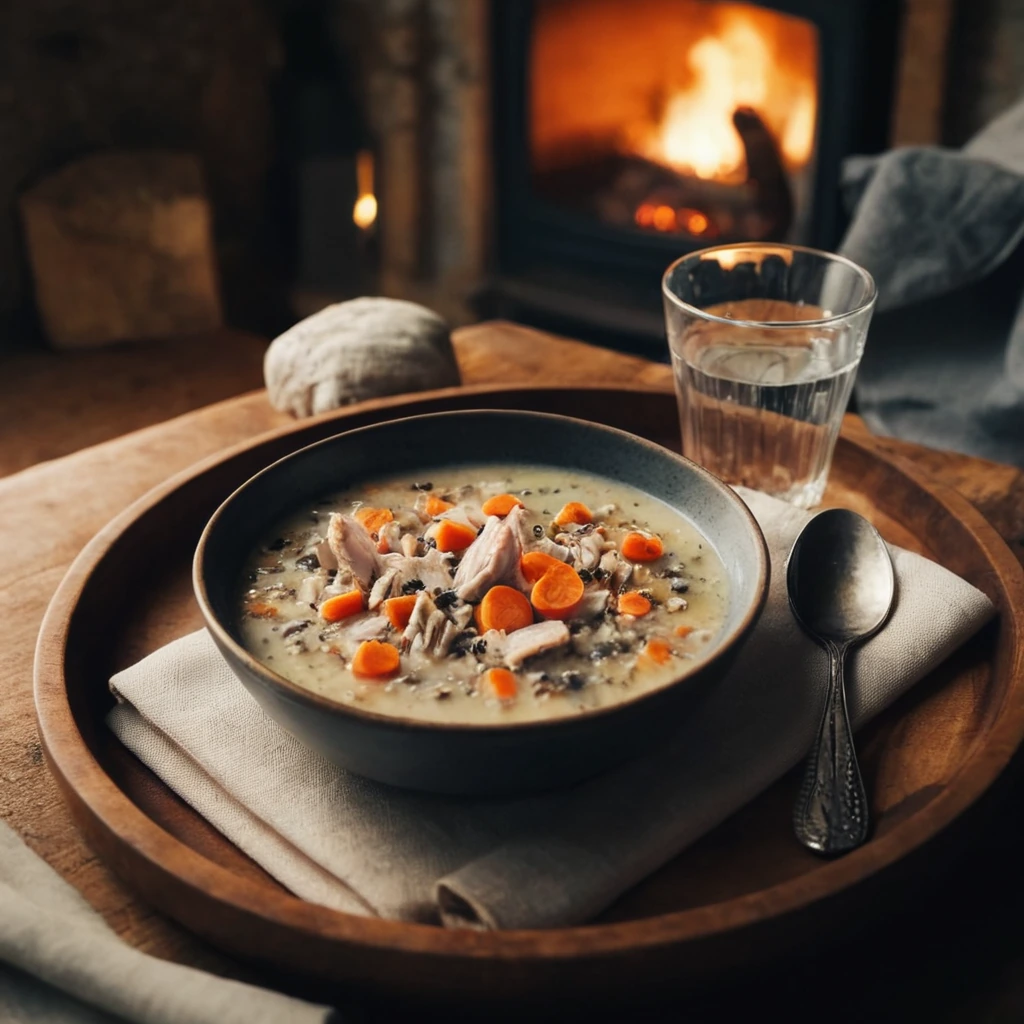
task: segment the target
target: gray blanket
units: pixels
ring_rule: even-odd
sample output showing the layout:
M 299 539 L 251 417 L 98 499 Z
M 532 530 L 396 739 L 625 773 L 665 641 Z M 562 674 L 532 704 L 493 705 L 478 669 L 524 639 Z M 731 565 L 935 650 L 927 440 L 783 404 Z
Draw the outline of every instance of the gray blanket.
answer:
M 930 147 L 904 147 L 877 157 L 854 157 L 844 166 L 843 195 L 854 214 L 840 251 L 869 270 L 878 284 L 879 298 L 856 388 L 858 409 L 874 431 L 1024 467 L 1024 245 L 1024 105 L 1023 101 L 1002 115 L 959 151 Z

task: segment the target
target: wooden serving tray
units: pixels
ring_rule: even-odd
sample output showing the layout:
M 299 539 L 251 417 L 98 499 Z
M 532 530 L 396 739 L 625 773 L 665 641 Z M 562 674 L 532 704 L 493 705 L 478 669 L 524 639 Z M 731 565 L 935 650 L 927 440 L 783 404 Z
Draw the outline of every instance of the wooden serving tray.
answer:
M 841 931 L 905 885 L 956 830 L 948 828 L 996 781 L 1024 736 L 1024 573 L 1000 537 L 968 502 L 900 459 L 883 455 L 867 437 L 845 433 L 839 441 L 825 504 L 852 507 L 872 520 L 887 539 L 937 560 L 984 590 L 999 607 L 1000 618 L 860 733 L 859 746 L 875 827 L 871 841 L 840 860 L 821 860 L 800 848 L 790 834 L 790 814 L 798 779 L 786 778 L 622 898 L 590 926 L 555 930 L 478 933 L 345 915 L 295 898 L 200 818 L 115 740 L 103 722 L 112 702 L 106 683 L 111 674 L 201 624 L 189 579 L 192 553 L 206 519 L 230 492 L 266 464 L 300 447 L 346 429 L 404 415 L 462 408 L 513 408 L 564 413 L 624 428 L 679 449 L 674 397 L 647 389 L 474 387 L 383 400 L 299 423 L 216 455 L 150 492 L 98 534 L 71 567 L 48 609 L 36 653 L 36 708 L 44 749 L 74 818 L 98 853 L 153 905 L 227 951 L 315 980 L 415 995 L 475 999 L 533 998 L 560 993 L 603 998 L 661 984 L 677 985 L 772 957 Z

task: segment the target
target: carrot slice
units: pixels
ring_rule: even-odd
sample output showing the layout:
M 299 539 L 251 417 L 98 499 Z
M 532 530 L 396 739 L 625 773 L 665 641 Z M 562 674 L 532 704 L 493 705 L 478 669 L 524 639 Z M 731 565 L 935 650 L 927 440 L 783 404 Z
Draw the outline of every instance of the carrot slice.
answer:
M 568 619 L 575 613 L 584 594 L 584 583 L 572 567 L 564 563 L 557 563 L 550 567 L 534 585 L 531 592 L 531 603 L 538 613 L 549 619 Z
M 473 528 L 466 525 L 448 520 L 441 520 L 434 535 L 434 539 L 438 550 L 442 552 L 457 552 L 465 549 L 476 539 L 477 533 Z
M 677 625 L 673 631 L 676 636 L 684 638 L 693 632 L 694 627 L 687 625 Z
M 504 668 L 492 668 L 483 675 L 485 683 L 499 700 L 508 701 L 516 697 L 518 688 L 516 678 L 512 672 Z
M 532 584 L 537 582 L 550 567 L 563 564 L 556 558 L 546 553 L 534 550 L 523 555 L 520 561 L 520 568 L 526 581 Z
M 392 511 L 388 508 L 363 507 L 356 511 L 355 518 L 371 533 L 376 533 L 387 523 L 393 521 L 394 517 Z
M 417 593 L 384 600 L 382 607 L 386 616 L 393 627 L 404 630 L 408 623 L 417 599 Z
M 661 540 L 653 535 L 647 535 L 637 532 L 630 532 L 624 538 L 621 545 L 621 552 L 624 557 L 632 561 L 643 562 L 652 561 L 662 556 L 664 549 Z
M 621 594 L 618 598 L 617 605 L 617 610 L 619 614 L 641 617 L 651 611 L 652 605 L 650 600 L 639 591 L 630 591 Z
M 352 659 L 351 670 L 357 677 L 384 678 L 395 674 L 400 666 L 400 652 L 392 644 L 375 640 L 368 640 L 361 643 Z
M 425 505 L 426 514 L 431 517 L 436 517 L 449 510 L 455 507 L 454 504 L 443 499 L 436 495 L 431 494 L 427 499 Z
M 534 620 L 530 603 L 520 591 L 506 585 L 498 585 L 489 589 L 478 606 L 478 621 L 481 631 L 485 632 L 491 629 L 500 630 L 510 633 L 532 624 Z
M 493 496 L 485 501 L 482 506 L 483 513 L 487 516 L 491 516 L 504 517 L 516 507 L 522 507 L 523 503 L 513 495 L 505 493 Z
M 319 612 L 322 618 L 329 622 L 335 622 L 348 617 L 361 611 L 363 606 L 363 594 L 358 588 L 326 599 L 319 607 Z
M 565 525 L 571 523 L 582 525 L 592 522 L 593 517 L 591 512 L 587 506 L 580 502 L 571 501 L 565 504 L 555 517 L 555 523 L 559 525 Z
M 265 602 L 258 601 L 249 605 L 247 609 L 249 613 L 255 617 L 264 618 L 273 618 L 278 616 L 278 609 L 272 605 Z
M 665 641 L 655 638 L 647 642 L 640 655 L 659 665 L 664 665 L 671 659 L 672 655 L 671 647 Z

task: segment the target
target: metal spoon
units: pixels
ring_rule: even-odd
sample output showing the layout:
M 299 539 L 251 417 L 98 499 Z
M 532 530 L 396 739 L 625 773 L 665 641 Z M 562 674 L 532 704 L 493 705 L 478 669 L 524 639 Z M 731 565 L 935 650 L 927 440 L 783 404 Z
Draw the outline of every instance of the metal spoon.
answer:
M 801 790 L 794 811 L 794 828 L 798 840 L 810 849 L 827 854 L 847 852 L 865 842 L 869 824 L 867 799 L 856 756 L 847 709 L 844 681 L 844 665 L 847 649 L 876 633 L 889 615 L 895 591 L 894 574 L 888 550 L 877 531 L 864 518 L 848 510 L 837 509 L 820 512 L 808 522 L 794 544 L 788 566 L 788 591 L 791 608 L 804 630 L 829 652 L 830 672 L 825 706 L 815 746 L 809 757 Z

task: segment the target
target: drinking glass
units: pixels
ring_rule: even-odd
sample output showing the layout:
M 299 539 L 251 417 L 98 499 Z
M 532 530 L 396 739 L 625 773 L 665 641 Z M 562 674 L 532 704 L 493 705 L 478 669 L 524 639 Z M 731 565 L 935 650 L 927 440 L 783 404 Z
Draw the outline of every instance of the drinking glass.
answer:
M 862 353 L 876 295 L 874 281 L 865 270 L 841 256 L 802 247 L 769 243 L 723 245 L 691 253 L 671 264 L 663 277 L 663 298 L 680 415 L 684 455 L 705 466 L 723 480 L 769 493 L 804 508 L 820 503 L 836 441 Z

